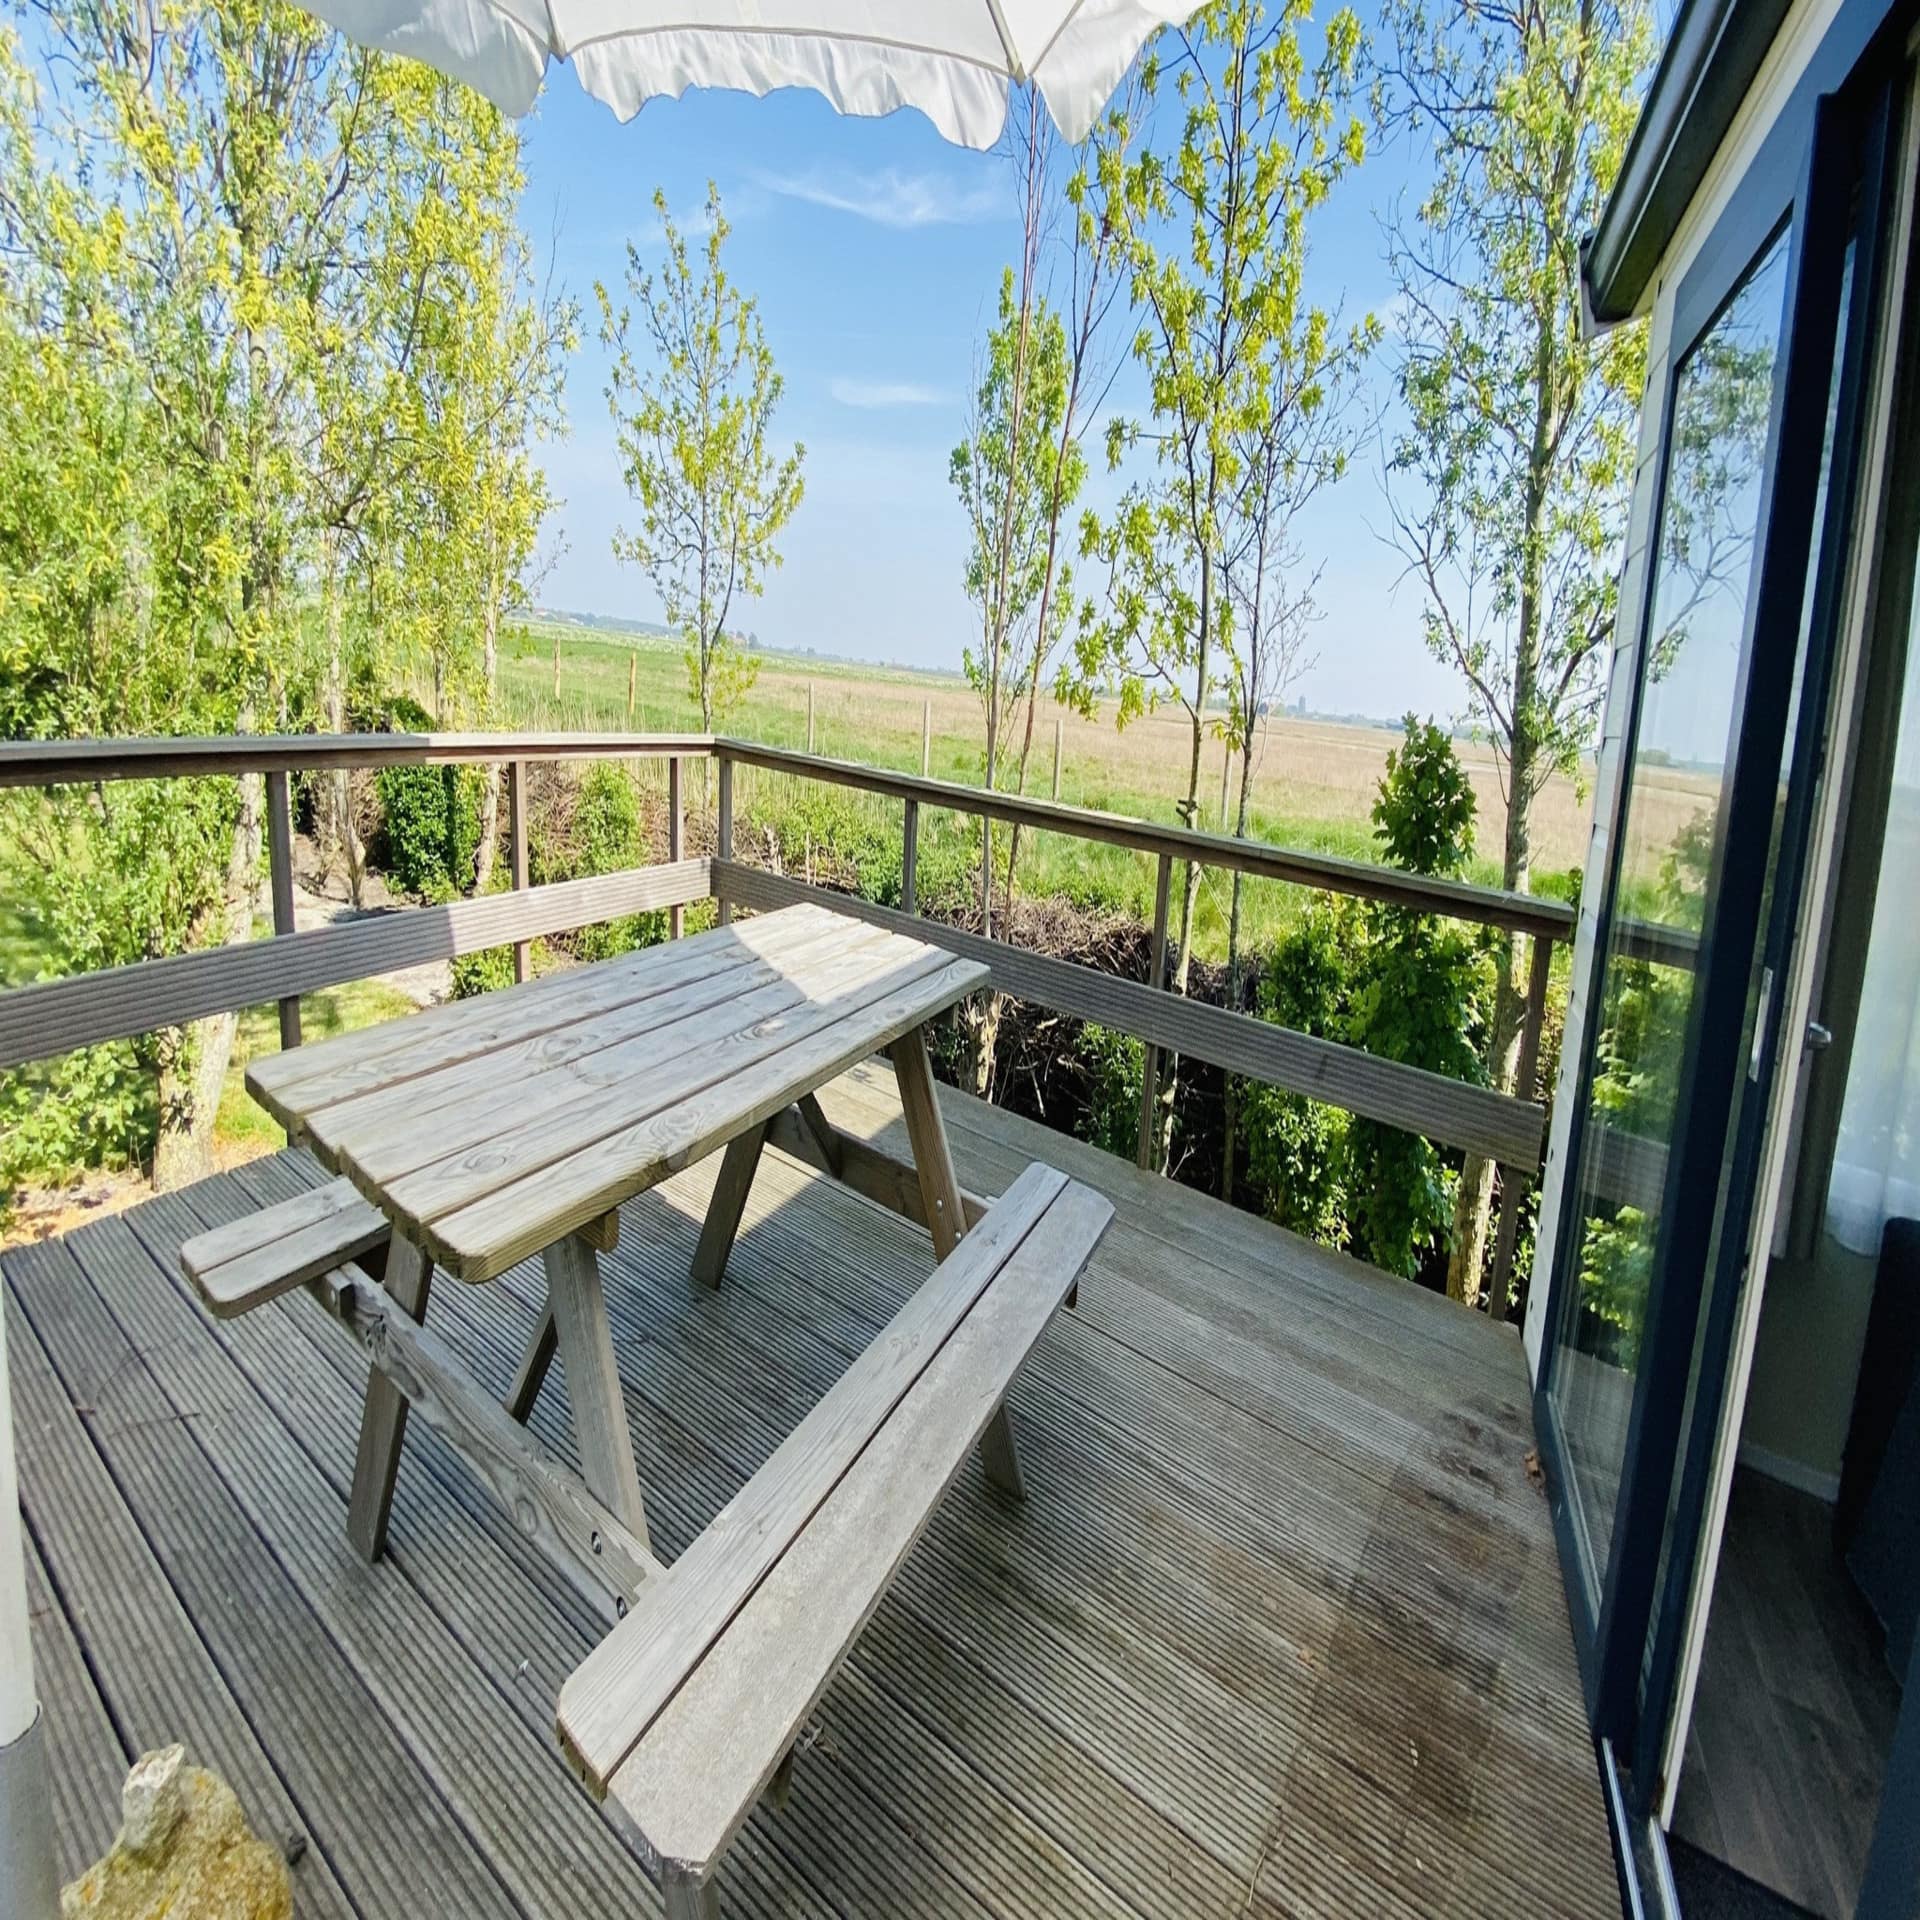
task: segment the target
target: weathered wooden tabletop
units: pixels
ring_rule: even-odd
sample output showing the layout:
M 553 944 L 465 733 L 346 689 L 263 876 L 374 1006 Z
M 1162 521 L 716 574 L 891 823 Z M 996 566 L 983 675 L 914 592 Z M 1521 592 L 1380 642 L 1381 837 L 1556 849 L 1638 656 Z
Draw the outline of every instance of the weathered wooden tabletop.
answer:
M 246 1075 L 253 1096 L 327 1164 L 346 1174 L 446 1271 L 469 1282 L 488 1279 L 586 1226 L 914 1029 L 986 983 L 987 969 L 936 948 L 808 905 L 257 1060 Z

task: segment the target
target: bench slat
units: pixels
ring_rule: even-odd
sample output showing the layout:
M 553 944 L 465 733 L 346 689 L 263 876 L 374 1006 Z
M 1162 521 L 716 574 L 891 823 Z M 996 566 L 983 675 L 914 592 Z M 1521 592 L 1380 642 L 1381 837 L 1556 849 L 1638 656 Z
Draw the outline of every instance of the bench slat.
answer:
M 389 1220 L 344 1179 L 338 1179 L 196 1237 L 181 1246 L 180 1265 L 216 1318 L 232 1317 L 288 1292 L 385 1242 L 391 1233 Z
M 1089 1188 L 1068 1184 L 960 1325 L 613 1777 L 610 1790 L 669 1879 L 704 1880 L 783 1757 L 1000 1404 L 1014 1375 L 1076 1280 L 1113 1213 L 1109 1202 Z
M 1037 1163 L 1023 1173 L 980 1225 L 922 1287 L 656 1585 L 563 1683 L 557 1712 L 560 1738 L 591 1786 L 601 1791 L 677 1688 L 807 1521 L 1067 1185 L 1063 1175 Z

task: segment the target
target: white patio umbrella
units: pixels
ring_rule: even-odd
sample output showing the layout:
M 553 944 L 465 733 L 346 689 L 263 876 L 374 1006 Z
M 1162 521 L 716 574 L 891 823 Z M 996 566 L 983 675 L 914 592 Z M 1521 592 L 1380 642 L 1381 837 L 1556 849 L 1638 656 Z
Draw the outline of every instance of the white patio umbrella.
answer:
M 678 96 L 690 87 L 725 87 L 760 95 L 788 86 L 817 90 L 843 113 L 871 116 L 915 106 L 950 140 L 977 149 L 993 145 L 1005 121 L 1008 81 L 1034 82 L 1065 138 L 1084 138 L 1150 31 L 1193 12 L 1193 0 L 494 0 L 306 0 L 309 10 L 363 44 L 410 55 L 470 84 L 512 115 L 533 105 L 550 58 L 571 62 L 586 90 L 627 120 L 654 96 Z

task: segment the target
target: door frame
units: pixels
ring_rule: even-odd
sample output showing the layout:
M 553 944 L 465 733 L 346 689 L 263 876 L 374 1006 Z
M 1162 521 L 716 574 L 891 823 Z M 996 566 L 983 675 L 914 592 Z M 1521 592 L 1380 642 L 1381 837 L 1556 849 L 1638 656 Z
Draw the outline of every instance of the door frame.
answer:
M 1656 1629 L 1670 1644 L 1651 1648 L 1646 1714 L 1635 1762 L 1663 1827 L 1672 1815 L 1704 1649 L 1750 1377 L 1772 1259 L 1799 1184 L 1795 1163 L 1808 1144 L 1799 1120 L 1809 1084 L 1804 1039 L 1821 997 L 1843 841 L 1857 817 L 1854 744 L 1862 700 L 1871 696 L 1870 655 L 1880 647 L 1890 617 L 1906 624 L 1920 580 L 1920 480 L 1901 481 L 1892 469 L 1897 450 L 1920 424 L 1920 141 L 1920 71 L 1910 62 L 1896 84 L 1901 125 L 1889 128 L 1886 190 L 1891 198 L 1878 311 L 1856 310 L 1877 329 L 1866 382 L 1849 538 L 1822 553 L 1822 571 L 1834 566 L 1830 628 L 1836 643 L 1818 819 L 1810 829 L 1807 887 L 1781 974 L 1783 1037 L 1765 1119 L 1745 1284 L 1728 1304 L 1724 1389 L 1717 1406 L 1697 1408 L 1683 1472 L 1697 1476 L 1697 1495 L 1681 1502 L 1679 1526 L 1696 1544 L 1663 1593 Z
M 1712 916 L 1700 947 L 1675 1113 L 1685 1117 L 1668 1151 L 1661 1225 L 1605 1568 L 1590 1568 L 1554 1397 L 1561 1317 L 1577 1277 L 1581 1150 L 1594 1069 L 1591 1041 L 1578 1068 L 1535 1410 L 1591 1722 L 1597 1738 L 1630 1752 L 1638 1729 L 1639 1679 L 1655 1595 L 1715 1211 L 1686 1205 L 1686 1195 L 1718 1191 L 1761 915 L 1765 862 L 1748 856 L 1770 844 L 1819 482 L 1819 461 L 1779 460 L 1780 448 L 1823 444 L 1836 353 L 1840 286 L 1863 122 L 1859 102 L 1825 96 L 1813 102 L 1814 137 L 1794 178 L 1784 178 L 1782 143 L 1772 140 L 1677 289 L 1660 413 L 1660 476 L 1650 540 L 1656 554 L 1666 507 L 1676 387 L 1691 354 L 1785 225 L 1788 229 L 1787 287 L 1765 453 L 1728 777 L 1708 873 Z M 1596 919 L 1594 991 L 1600 989 L 1624 851 L 1621 839 L 1646 690 L 1646 650 L 1639 649 L 1615 792 L 1606 884 Z M 1643 632 L 1655 607 L 1660 568 L 1649 564 L 1640 615 Z M 1824 730 L 1825 714 L 1803 716 L 1802 732 Z M 1858 448 L 1844 448 L 1849 471 Z

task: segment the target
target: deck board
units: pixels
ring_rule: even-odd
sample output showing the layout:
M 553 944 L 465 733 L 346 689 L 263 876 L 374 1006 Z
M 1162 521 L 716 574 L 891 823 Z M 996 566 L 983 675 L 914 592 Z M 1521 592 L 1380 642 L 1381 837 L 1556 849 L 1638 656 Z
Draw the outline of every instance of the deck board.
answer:
M 971 1463 L 814 1717 L 788 1809 L 757 1811 L 729 1864 L 729 1914 L 1132 1920 L 1230 1915 L 1615 1916 L 1619 1901 L 1544 1501 L 1524 1472 L 1531 1433 L 1520 1348 L 1507 1330 L 944 1088 L 941 1092 L 961 1180 L 994 1194 L 1033 1156 L 1100 1184 L 1120 1210 L 1072 1313 L 1056 1322 L 1014 1389 L 1030 1501 L 1005 1503 Z M 365 1358 L 344 1333 L 297 1296 L 216 1326 L 173 1270 L 180 1240 L 322 1177 L 303 1156 L 277 1156 L 4 1259 L 21 1465 L 64 1867 L 112 1821 L 96 1807 L 125 1751 L 179 1736 L 228 1773 L 263 1832 L 312 1836 L 296 1876 L 301 1914 L 657 1912 L 652 1884 L 561 1763 L 551 1731 L 556 1687 L 597 1631 L 583 1599 L 521 1538 L 437 1435 L 410 1431 L 385 1562 L 364 1569 L 343 1532 Z M 927 1272 L 927 1239 L 893 1216 L 769 1153 L 717 1294 L 686 1279 L 715 1161 L 632 1203 L 604 1271 L 655 1543 L 670 1560 L 759 1465 Z M 431 1317 L 491 1388 L 504 1392 L 543 1297 L 535 1268 L 483 1287 L 442 1286 Z M 835 1123 L 897 1148 L 900 1107 L 886 1068 L 863 1066 L 822 1094 Z M 574 1458 L 559 1368 L 531 1423 L 562 1459 Z

